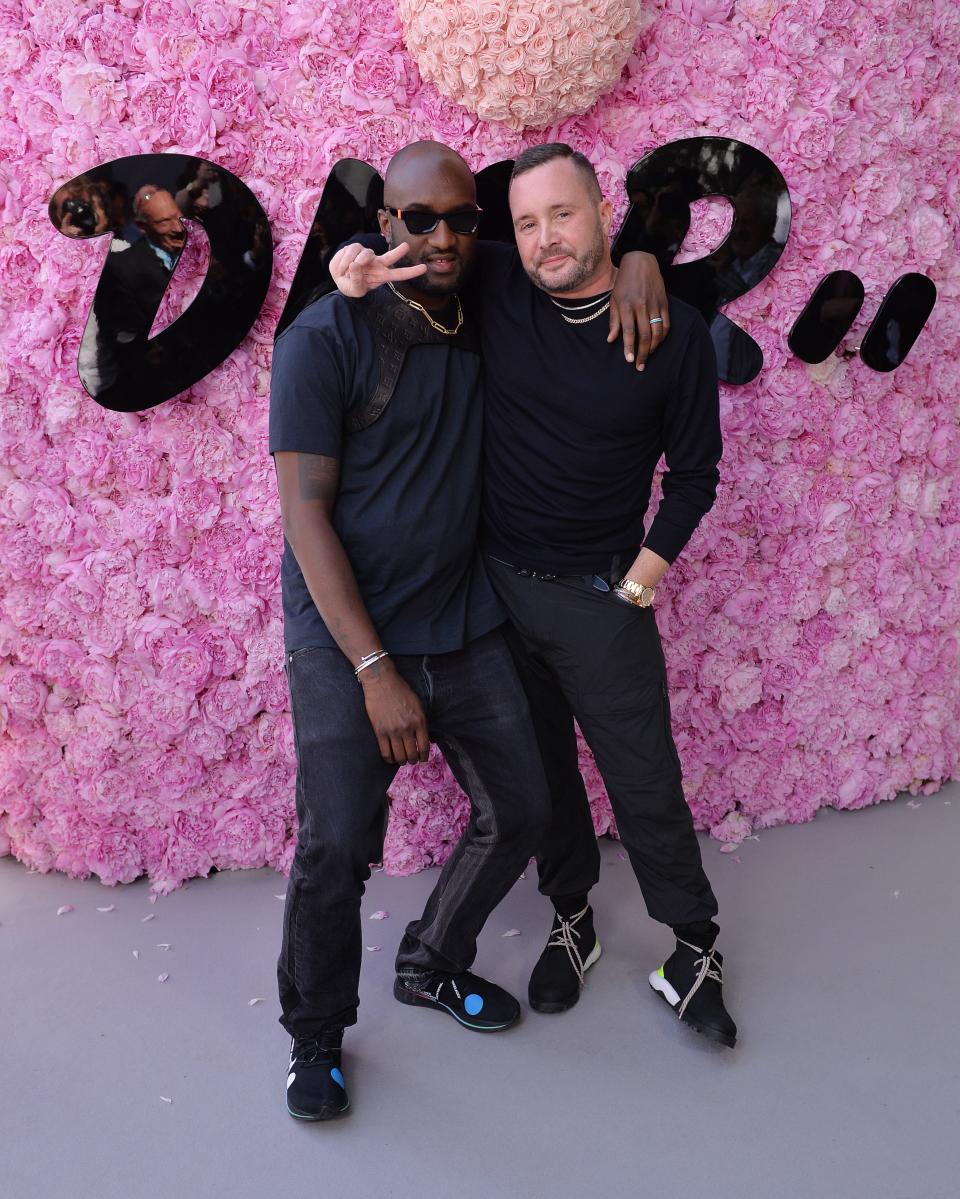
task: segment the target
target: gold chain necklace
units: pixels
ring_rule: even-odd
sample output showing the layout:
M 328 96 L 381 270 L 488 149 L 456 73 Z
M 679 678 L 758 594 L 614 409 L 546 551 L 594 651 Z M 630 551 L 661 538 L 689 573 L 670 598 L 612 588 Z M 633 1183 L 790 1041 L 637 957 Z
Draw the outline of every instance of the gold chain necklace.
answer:
M 452 336 L 458 333 L 463 324 L 463 312 L 459 297 L 455 295 L 457 307 L 457 325 L 453 328 L 448 328 L 433 319 L 425 307 L 400 293 L 394 285 L 388 282 L 387 286 L 394 294 L 410 307 L 420 312 L 426 319 L 433 329 L 445 335 Z
M 565 322 L 572 325 L 581 325 L 589 322 L 600 316 L 610 308 L 610 300 L 608 299 L 597 311 L 586 317 L 580 318 L 573 318 L 568 316 L 561 308 L 560 313 Z

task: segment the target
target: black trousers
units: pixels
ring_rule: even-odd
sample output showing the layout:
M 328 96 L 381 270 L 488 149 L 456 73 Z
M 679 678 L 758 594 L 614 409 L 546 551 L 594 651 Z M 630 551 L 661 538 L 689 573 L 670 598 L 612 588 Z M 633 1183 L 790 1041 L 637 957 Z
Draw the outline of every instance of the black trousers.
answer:
M 552 897 L 586 893 L 599 879 L 600 859 L 584 785 L 578 769 L 574 718 L 592 751 L 606 787 L 622 841 L 636 875 L 650 916 L 690 936 L 689 926 L 698 926 L 702 936 L 717 912 L 717 903 L 705 873 L 692 819 L 681 787 L 681 769 L 671 730 L 665 663 L 653 610 L 630 606 L 580 576 L 547 579 L 529 575 L 488 557 L 489 574 L 510 618 L 507 635 L 530 705 L 552 799 L 552 821 L 537 857 L 541 892 Z
M 339 649 L 306 648 L 287 655 L 285 666 L 290 690 L 298 766 L 296 795 L 299 835 L 288 884 L 278 975 L 282 1025 L 292 1036 L 309 1036 L 355 1023 L 362 950 L 360 904 L 371 863 L 380 859 L 387 814 L 387 790 L 399 768 L 383 761 L 353 669 Z M 470 821 L 443 869 L 421 917 L 408 925 L 397 958 L 397 971 L 443 970 L 457 973 L 470 968 L 476 952 L 476 939 L 487 917 L 519 877 L 549 823 L 550 800 L 525 696 L 501 631 L 496 629 L 456 652 L 425 656 L 394 656 L 396 668 L 424 705 L 430 732 L 471 803 Z

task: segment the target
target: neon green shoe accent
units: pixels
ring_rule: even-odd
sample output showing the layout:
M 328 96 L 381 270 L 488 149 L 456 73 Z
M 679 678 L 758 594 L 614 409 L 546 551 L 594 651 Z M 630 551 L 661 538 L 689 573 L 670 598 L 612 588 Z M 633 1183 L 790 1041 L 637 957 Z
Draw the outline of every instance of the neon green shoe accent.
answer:
M 658 969 L 657 973 L 661 978 L 665 977 L 664 974 L 664 969 L 662 964 Z

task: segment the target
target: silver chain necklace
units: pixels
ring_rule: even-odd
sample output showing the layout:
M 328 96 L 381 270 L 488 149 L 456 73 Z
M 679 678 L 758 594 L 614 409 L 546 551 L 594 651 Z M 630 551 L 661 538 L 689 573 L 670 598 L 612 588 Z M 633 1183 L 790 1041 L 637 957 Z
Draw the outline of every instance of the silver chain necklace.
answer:
M 585 317 L 579 318 L 568 317 L 561 307 L 560 311 L 561 317 L 567 323 L 573 325 L 581 325 L 590 322 L 605 313 L 610 307 L 611 301 L 608 299 L 597 311 Z
M 552 297 L 548 297 L 560 313 L 565 322 L 572 325 L 578 325 L 588 323 L 601 315 L 609 309 L 612 289 L 582 304 L 576 305 L 565 305 L 560 303 Z M 587 316 L 579 318 L 572 317 L 566 314 L 572 311 L 581 311 L 591 308 L 605 299 L 605 303 Z
M 604 299 L 610 297 L 612 293 L 612 288 L 582 304 L 575 305 L 571 304 L 563 304 L 551 296 L 549 297 L 554 305 L 563 310 L 570 311 L 581 311 L 590 308 L 599 303 Z

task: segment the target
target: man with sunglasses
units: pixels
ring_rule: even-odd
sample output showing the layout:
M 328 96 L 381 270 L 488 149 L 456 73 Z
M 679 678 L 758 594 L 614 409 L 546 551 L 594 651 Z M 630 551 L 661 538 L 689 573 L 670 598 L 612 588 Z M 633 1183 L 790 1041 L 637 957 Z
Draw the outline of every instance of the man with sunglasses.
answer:
M 527 703 L 500 627 L 504 619 L 477 547 L 481 429 L 479 346 L 457 292 L 474 253 L 478 215 L 473 174 L 453 150 L 428 142 L 398 154 L 387 171 L 381 226 L 390 240 L 418 211 L 424 232 L 387 256 L 392 264 L 406 251 L 411 267 L 394 267 L 390 283 L 360 302 L 334 292 L 305 308 L 276 341 L 273 360 L 269 444 L 277 472 L 285 538 L 282 579 L 286 658 L 298 763 L 296 799 L 300 830 L 288 886 L 278 973 L 283 1026 L 292 1038 L 286 1097 L 289 1114 L 304 1120 L 326 1120 L 348 1109 L 341 1054 L 342 1030 L 356 1021 L 361 953 L 360 903 L 370 864 L 381 857 L 389 785 L 402 764 L 426 761 L 434 740 L 472 803 L 469 823 L 443 869 L 421 917 L 408 926 L 397 957 L 396 998 L 445 1012 L 469 1029 L 497 1032 L 517 1020 L 520 1005 L 504 989 L 469 972 L 484 920 L 518 878 L 547 825 L 549 797 Z
M 715 949 L 717 904 L 703 867 L 672 735 L 664 658 L 652 607 L 656 586 L 715 500 L 721 447 L 716 360 L 708 329 L 696 310 L 674 299 L 647 319 L 664 328 L 671 313 L 675 328 L 640 379 L 624 363 L 604 327 L 618 281 L 608 242 L 612 212 L 588 160 L 561 143 L 524 150 L 514 164 L 508 196 L 517 246 L 482 244 L 470 298 L 480 317 L 485 370 L 484 543 L 492 581 L 510 617 L 506 632 L 528 696 L 552 796 L 553 820 L 537 856 L 540 888 L 556 909 L 551 933 L 528 983 L 530 1005 L 540 1012 L 559 1013 L 578 1003 L 586 971 L 601 955 L 588 893 L 599 879 L 600 858 L 576 754 L 575 719 L 596 759 L 650 916 L 673 929 L 677 948 L 648 981 L 683 1022 L 723 1045 L 734 1046 L 737 1031 L 722 998 L 722 957 Z M 390 276 L 391 263 L 354 243 L 335 255 L 330 270 L 340 290 L 358 296 Z M 662 454 L 667 460 L 662 504 L 647 530 L 644 523 L 656 465 Z

